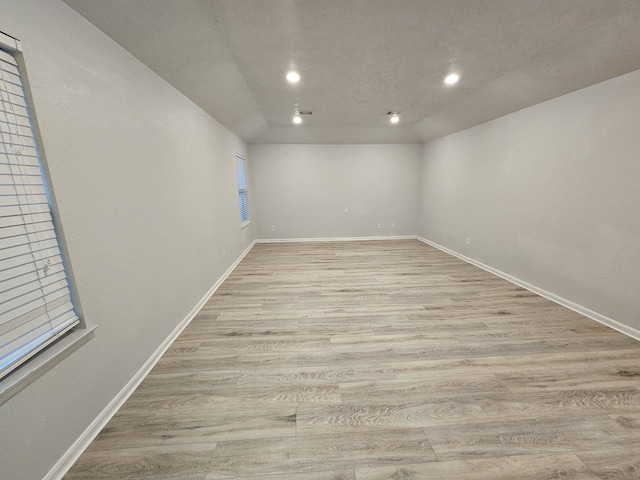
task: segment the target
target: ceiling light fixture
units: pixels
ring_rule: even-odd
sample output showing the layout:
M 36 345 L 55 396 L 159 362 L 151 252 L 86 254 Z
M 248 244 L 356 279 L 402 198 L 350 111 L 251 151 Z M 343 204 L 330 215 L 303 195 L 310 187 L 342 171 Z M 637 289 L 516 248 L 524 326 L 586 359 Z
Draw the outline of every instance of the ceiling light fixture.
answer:
M 300 79 L 300 77 L 299 73 L 293 70 L 291 70 L 286 74 L 286 78 L 288 82 L 293 83 L 298 83 Z
M 450 73 L 452 74 L 447 75 L 444 80 L 445 84 L 450 85 L 452 85 L 458 82 L 460 77 L 459 76 L 459 75 L 455 73 Z
M 399 114 L 398 112 L 391 111 L 386 114 L 389 115 L 390 115 L 390 122 L 393 124 L 395 124 L 399 123 L 400 119 Z
M 302 118 L 300 114 L 299 103 L 294 103 L 294 109 L 293 123 L 297 125 L 302 123 Z

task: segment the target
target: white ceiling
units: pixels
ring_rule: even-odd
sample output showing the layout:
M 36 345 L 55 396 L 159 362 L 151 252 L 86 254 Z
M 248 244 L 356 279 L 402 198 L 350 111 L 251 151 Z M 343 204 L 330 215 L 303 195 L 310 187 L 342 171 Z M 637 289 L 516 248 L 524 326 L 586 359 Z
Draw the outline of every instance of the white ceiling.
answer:
M 450 134 L 549 99 L 640 68 L 640 0 L 64 0 L 69 5 L 248 143 L 421 143 Z M 304 110 L 314 111 L 299 127 L 291 123 L 295 101 Z M 303 79 L 295 86 L 286 83 L 285 74 L 291 63 L 297 68 Z M 446 87 L 441 80 L 451 69 L 460 73 L 461 81 L 454 87 Z M 401 124 L 390 126 L 386 113 L 391 110 L 401 111 Z

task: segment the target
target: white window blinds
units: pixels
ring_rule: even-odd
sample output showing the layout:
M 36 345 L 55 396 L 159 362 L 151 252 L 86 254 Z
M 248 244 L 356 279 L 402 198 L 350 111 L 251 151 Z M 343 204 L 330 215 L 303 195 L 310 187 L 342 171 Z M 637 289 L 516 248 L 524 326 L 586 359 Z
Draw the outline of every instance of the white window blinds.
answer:
M 239 200 L 240 214 L 240 218 L 242 224 L 248 220 L 248 202 L 247 195 L 246 172 L 246 165 L 245 160 L 241 155 L 236 155 L 237 179 Z
M 18 66 L 12 54 L 0 49 L 0 379 L 77 324 L 79 320 L 72 303 L 70 290 L 52 217 L 48 194 L 37 152 Z

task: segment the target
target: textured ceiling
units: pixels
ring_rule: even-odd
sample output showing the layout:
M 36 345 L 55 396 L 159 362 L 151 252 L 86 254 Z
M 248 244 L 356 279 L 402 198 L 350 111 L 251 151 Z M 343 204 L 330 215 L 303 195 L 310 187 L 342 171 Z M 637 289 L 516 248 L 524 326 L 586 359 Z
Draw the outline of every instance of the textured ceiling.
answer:
M 419 143 L 450 134 L 549 99 L 640 68 L 640 0 L 64 0 L 69 5 L 248 143 Z M 314 113 L 298 127 L 291 122 L 295 102 Z M 299 84 L 292 86 L 283 77 L 291 64 L 303 75 Z M 441 80 L 453 69 L 462 75 L 459 84 L 448 88 Z M 401 111 L 401 124 L 390 126 L 386 113 L 391 110 Z

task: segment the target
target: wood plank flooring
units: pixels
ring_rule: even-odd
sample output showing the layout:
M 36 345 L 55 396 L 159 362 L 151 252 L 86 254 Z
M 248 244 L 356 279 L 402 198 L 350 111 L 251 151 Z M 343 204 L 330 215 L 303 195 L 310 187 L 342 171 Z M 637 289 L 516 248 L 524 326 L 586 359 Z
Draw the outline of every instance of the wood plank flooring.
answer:
M 297 480 L 450 480 L 640 479 L 640 343 L 420 242 L 406 241 L 257 244 L 220 288 L 73 467 L 64 479 Z

